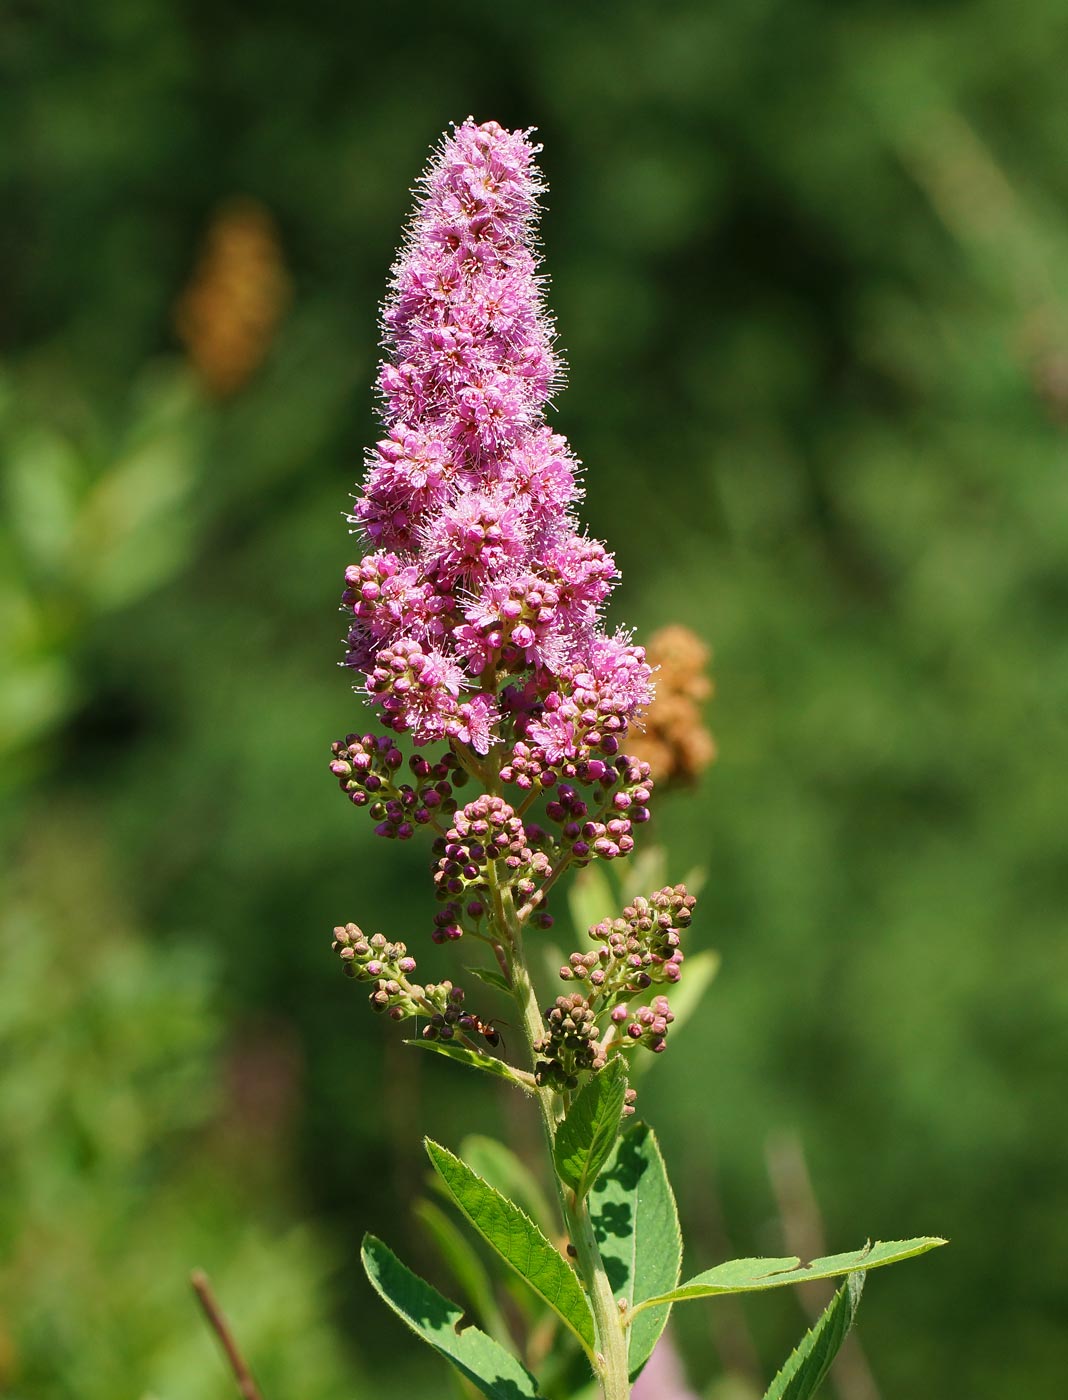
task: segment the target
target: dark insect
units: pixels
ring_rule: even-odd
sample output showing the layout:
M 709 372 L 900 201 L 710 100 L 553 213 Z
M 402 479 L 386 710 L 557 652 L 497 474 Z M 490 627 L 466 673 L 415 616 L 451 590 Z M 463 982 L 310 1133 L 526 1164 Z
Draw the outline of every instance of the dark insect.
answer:
M 497 1018 L 492 1018 L 484 1021 L 478 1015 L 468 1012 L 461 1019 L 459 1024 L 463 1030 L 480 1034 L 491 1047 L 507 1049 L 504 1039 L 497 1027 Z

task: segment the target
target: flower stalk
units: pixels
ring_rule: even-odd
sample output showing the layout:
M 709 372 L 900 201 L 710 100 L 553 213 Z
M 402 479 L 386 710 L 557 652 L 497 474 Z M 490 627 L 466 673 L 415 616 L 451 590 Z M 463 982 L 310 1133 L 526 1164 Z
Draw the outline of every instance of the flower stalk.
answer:
M 421 200 L 397 265 L 383 315 L 387 356 L 378 375 L 388 434 L 373 449 L 351 519 L 368 550 L 346 573 L 342 603 L 349 620 L 345 663 L 383 722 L 383 731 L 350 735 L 333 746 L 331 769 L 352 805 L 367 810 L 380 837 L 408 841 L 424 826 L 432 836 L 437 903 L 431 938 L 445 944 L 466 936 L 489 948 L 517 1005 L 532 1070 L 511 1069 L 511 1078 L 536 1093 L 564 1227 L 592 1320 L 591 1361 L 607 1400 L 629 1394 L 627 1338 L 595 1234 L 588 1198 L 569 1188 L 552 1165 L 556 1133 L 579 1088 L 615 1054 L 652 1043 L 644 1030 L 629 1042 L 611 1016 L 623 996 L 641 1001 L 654 982 L 676 974 L 682 955 L 651 954 L 651 935 L 627 948 L 635 967 L 605 975 L 582 964 L 584 985 L 543 1010 L 526 957 L 524 938 L 553 923 L 547 899 L 568 871 L 630 854 L 653 788 L 648 765 L 625 754 L 627 732 L 652 697 L 651 667 L 625 635 L 606 633 L 600 619 L 619 572 L 606 548 L 581 530 L 574 510 L 582 494 L 577 464 L 565 439 L 547 427 L 544 410 L 562 375 L 532 237 L 541 185 L 530 135 L 468 120 L 448 137 L 421 183 Z M 420 985 L 407 947 L 348 925 L 335 930 L 335 945 L 349 975 L 371 983 L 370 1004 L 391 1019 L 425 1018 L 421 1037 L 479 1058 L 479 1039 L 495 1049 L 500 1036 L 452 982 Z M 402 735 L 414 745 L 406 776 Z
M 419 1043 L 536 1097 L 568 1248 L 566 1258 L 520 1206 L 447 1148 L 427 1141 L 428 1155 L 453 1204 L 535 1295 L 535 1314 L 521 1361 L 396 1259 L 381 1241 L 368 1236 L 362 1257 L 371 1283 L 400 1317 L 486 1395 L 538 1400 L 538 1384 L 525 1366 L 544 1356 L 546 1325 L 556 1326 L 561 1366 L 587 1358 L 605 1400 L 624 1400 L 662 1331 L 674 1298 L 725 1290 L 717 1269 L 677 1291 L 682 1254 L 675 1203 L 655 1138 L 645 1124 L 625 1126 L 635 1107 L 626 1058 L 640 1050 L 663 1054 L 674 1017 L 668 995 L 680 980 L 694 900 L 682 885 L 665 886 L 594 925 L 561 968 L 555 1000 L 535 986 L 526 944 L 554 922 L 547 904 L 569 872 L 629 857 L 650 814 L 652 770 L 629 742 L 654 694 L 645 651 L 602 621 L 618 572 L 610 552 L 582 529 L 575 511 L 581 492 L 577 459 L 544 417 L 561 372 L 533 241 L 540 182 L 529 133 L 468 120 L 447 136 L 420 184 L 420 199 L 383 308 L 385 356 L 378 378 L 387 434 L 372 449 L 350 519 L 366 550 L 345 572 L 346 664 L 381 727 L 334 743 L 329 767 L 349 802 L 368 813 L 380 838 L 409 842 L 424 828 L 432 845 L 433 943 L 473 942 L 491 963 L 471 971 L 515 1000 L 531 1067 L 508 1065 L 497 1027 L 452 980 L 422 984 L 407 945 L 349 923 L 334 929 L 334 945 L 350 978 L 370 984 L 370 1005 L 392 1021 L 421 1020 Z M 736 1260 L 737 1291 L 769 1286 L 763 1274 Z M 483 1299 L 482 1318 L 493 1332 L 497 1306 Z M 880 1263 L 909 1255 L 885 1247 Z M 858 1286 L 839 1304 L 855 1308 Z
M 581 1200 L 560 1181 L 553 1168 L 553 1149 L 555 1136 L 565 1105 L 560 1095 L 545 1087 L 537 1088 L 537 1097 L 548 1153 L 550 1170 L 557 1188 L 564 1226 L 574 1254 L 575 1263 L 587 1291 L 595 1324 L 596 1346 L 594 1361 L 604 1400 L 626 1400 L 630 1393 L 626 1338 L 622 1320 L 596 1240 L 587 1200 Z M 515 914 L 509 891 L 501 901 L 509 950 L 513 991 L 533 1064 L 537 1065 L 537 1047 L 545 1037 L 545 1024 L 525 957 L 521 924 Z

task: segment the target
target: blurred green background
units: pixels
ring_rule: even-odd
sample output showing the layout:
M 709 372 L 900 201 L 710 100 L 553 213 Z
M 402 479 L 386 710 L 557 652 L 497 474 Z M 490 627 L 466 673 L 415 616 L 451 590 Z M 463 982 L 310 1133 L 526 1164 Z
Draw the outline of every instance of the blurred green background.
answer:
M 551 191 L 543 238 L 570 379 L 557 418 L 587 466 L 586 518 L 625 570 L 613 617 L 640 631 L 685 622 L 715 648 L 717 763 L 696 792 L 665 797 L 653 823 L 675 880 L 697 863 L 709 872 L 695 941 L 724 959 L 705 1005 L 642 1089 L 680 1195 L 690 1265 L 781 1248 L 775 1142 L 801 1145 L 831 1248 L 927 1232 L 951 1235 L 953 1248 L 871 1279 L 859 1335 L 883 1397 L 1057 1395 L 1068 1364 L 1065 906 L 1068 888 L 1068 166 L 1065 162 L 1067 9 L 1055 0 L 904 4 L 766 0 L 312 7 L 227 0 L 8 0 L 0 11 L 0 456 L 0 744 L 5 873 L 0 992 L 0 1392 L 22 1400 L 225 1397 L 231 1384 L 187 1292 L 190 1267 L 208 1268 L 270 1400 L 441 1394 L 439 1362 L 408 1345 L 359 1277 L 357 1240 L 372 1227 L 433 1273 L 410 1217 L 422 1133 L 500 1132 L 521 1145 L 533 1130 L 516 1108 L 445 1064 L 418 1065 L 338 974 L 328 929 L 350 918 L 430 950 L 427 851 L 377 842 L 325 773 L 327 744 L 362 720 L 340 671 L 339 575 L 355 553 L 341 517 L 374 428 L 375 311 L 426 150 L 448 120 L 474 115 L 539 129 Z M 796 1299 L 679 1309 L 675 1337 L 702 1395 L 749 1395 L 801 1333 Z

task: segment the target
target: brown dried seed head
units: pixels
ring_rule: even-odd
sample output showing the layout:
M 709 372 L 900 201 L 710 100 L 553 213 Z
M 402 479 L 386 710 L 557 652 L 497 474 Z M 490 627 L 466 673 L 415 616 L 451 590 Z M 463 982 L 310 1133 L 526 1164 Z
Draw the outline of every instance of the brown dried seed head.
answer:
M 274 221 L 268 210 L 252 199 L 236 199 L 220 207 L 209 226 L 197 266 L 174 308 L 175 329 L 207 391 L 218 398 L 228 397 L 242 388 L 264 361 L 292 293 Z
M 711 654 L 706 644 L 694 633 L 682 625 L 673 624 L 655 633 L 646 648 L 648 660 L 659 669 L 656 675 L 656 695 L 645 716 L 645 732 L 633 736 L 627 744 L 635 756 L 647 762 L 659 784 L 691 781 L 713 761 L 716 751 L 714 740 L 702 720 L 700 704 L 713 694 L 713 685 L 706 672 Z

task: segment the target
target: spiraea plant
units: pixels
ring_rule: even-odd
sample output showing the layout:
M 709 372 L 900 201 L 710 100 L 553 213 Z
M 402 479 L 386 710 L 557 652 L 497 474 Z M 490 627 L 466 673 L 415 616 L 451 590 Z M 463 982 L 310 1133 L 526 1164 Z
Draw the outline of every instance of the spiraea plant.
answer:
M 546 424 L 545 409 L 562 376 L 533 239 L 541 181 L 530 134 L 468 119 L 444 139 L 420 183 L 417 205 L 382 313 L 386 354 L 378 379 L 387 432 L 372 451 L 351 519 L 368 552 L 346 571 L 347 663 L 379 726 L 333 744 L 331 768 L 344 794 L 387 840 L 428 839 L 436 909 L 424 935 L 440 944 L 462 941 L 478 987 L 418 981 L 417 959 L 392 930 L 367 934 L 353 922 L 334 929 L 334 945 L 347 975 L 368 985 L 371 1006 L 391 1020 L 415 1023 L 414 1043 L 506 1080 L 538 1106 L 558 1218 L 514 1202 L 490 1152 L 468 1161 L 430 1140 L 425 1147 L 447 1197 L 529 1291 L 529 1305 L 501 1317 L 473 1252 L 463 1254 L 480 1327 L 370 1235 L 363 1244 L 365 1270 L 383 1300 L 480 1392 L 497 1400 L 594 1393 L 621 1400 L 648 1359 L 676 1302 L 841 1276 L 847 1281 L 767 1392 L 794 1400 L 814 1393 L 852 1319 L 867 1270 L 932 1249 L 937 1238 L 874 1245 L 802 1265 L 797 1257 L 722 1261 L 680 1283 L 682 1245 L 675 1204 L 654 1132 L 635 1117 L 630 1057 L 666 1051 L 696 901 L 681 884 L 661 887 L 590 928 L 586 946 L 567 957 L 555 992 L 535 990 L 529 945 L 551 924 L 550 895 L 567 872 L 628 857 L 650 813 L 650 767 L 627 748 L 654 688 L 644 649 L 603 625 L 604 605 L 620 577 L 612 554 L 579 525 L 580 472 L 566 439 Z M 504 1049 L 498 1027 L 478 1005 L 486 983 L 513 997 L 523 1040 Z M 439 1220 L 459 1251 L 467 1248 L 453 1223 Z M 642 1113 L 655 1109 L 655 1089 L 643 1088 Z

